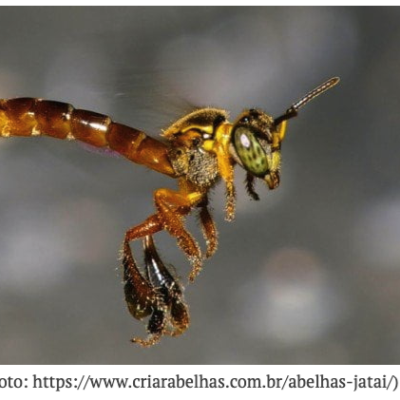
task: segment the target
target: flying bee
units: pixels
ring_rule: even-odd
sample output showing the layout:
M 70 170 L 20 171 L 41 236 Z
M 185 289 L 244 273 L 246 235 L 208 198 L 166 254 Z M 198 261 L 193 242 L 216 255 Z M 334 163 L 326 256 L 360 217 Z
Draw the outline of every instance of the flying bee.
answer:
M 157 140 L 134 128 L 112 121 L 110 117 L 89 111 L 76 109 L 70 104 L 34 98 L 19 98 L 0 101 L 0 137 L 45 135 L 60 139 L 77 140 L 102 149 L 117 152 L 129 160 L 178 180 L 178 190 L 159 188 L 154 193 L 155 213 L 125 233 L 121 254 L 124 277 L 124 291 L 129 312 L 138 320 L 148 318 L 147 339 L 133 338 L 132 341 L 143 346 L 150 346 L 158 342 L 164 334 L 177 336 L 189 327 L 189 311 L 183 296 L 183 288 L 178 279 L 166 266 L 159 255 L 154 244 L 153 235 L 164 230 L 176 238 L 179 247 L 192 265 L 188 281 L 193 282 L 201 270 L 204 259 L 210 258 L 218 248 L 217 230 L 209 209 L 208 192 L 222 179 L 226 188 L 226 220 L 233 220 L 235 213 L 234 167 L 238 163 L 246 172 L 246 188 L 249 195 L 256 200 L 260 199 L 255 190 L 255 179 L 263 180 L 270 190 L 277 188 L 280 182 L 281 144 L 285 136 L 288 120 L 296 116 L 300 108 L 338 83 L 340 78 L 333 77 L 304 96 L 279 117 L 273 118 L 260 109 L 245 110 L 233 123 L 229 123 L 227 111 L 215 108 L 198 109 L 178 120 L 163 132 L 161 140 Z M 197 212 L 207 248 L 203 255 L 197 242 L 185 227 L 184 220 L 193 211 Z M 145 258 L 144 272 L 139 268 L 133 256 L 130 243 L 135 240 L 142 240 Z

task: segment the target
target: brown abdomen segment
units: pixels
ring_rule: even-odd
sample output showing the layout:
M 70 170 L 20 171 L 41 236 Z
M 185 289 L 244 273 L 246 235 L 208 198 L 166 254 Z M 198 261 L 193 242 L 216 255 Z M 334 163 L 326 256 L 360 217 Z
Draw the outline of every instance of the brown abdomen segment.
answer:
M 91 111 L 76 109 L 71 104 L 33 98 L 17 98 L 6 100 L 0 100 L 0 136 L 4 137 L 15 136 L 30 136 L 45 135 L 60 139 L 78 140 L 97 147 L 107 147 L 119 153 L 134 162 L 145 165 L 160 172 L 173 176 L 174 172 L 168 157 L 168 149 L 165 144 L 148 136 L 142 132 L 124 125 L 113 122 L 110 117 Z

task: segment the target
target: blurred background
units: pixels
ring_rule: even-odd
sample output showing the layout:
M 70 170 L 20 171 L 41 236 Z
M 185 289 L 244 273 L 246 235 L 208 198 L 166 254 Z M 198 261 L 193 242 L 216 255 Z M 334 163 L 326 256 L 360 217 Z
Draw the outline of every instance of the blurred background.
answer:
M 124 232 L 153 212 L 152 192 L 159 187 L 175 188 L 177 182 L 121 158 L 103 156 L 87 151 L 76 143 L 44 138 L 2 139 L 0 145 L 0 364 L 348 364 L 400 364 L 400 196 L 399 173 L 400 10 L 396 8 L 329 7 L 203 8 L 1 8 L 0 98 L 24 96 L 48 98 L 109 115 L 115 120 L 155 135 L 181 115 L 202 105 L 229 109 L 233 118 L 246 107 L 259 107 L 276 117 L 312 88 L 332 76 L 341 76 L 341 85 L 309 104 L 290 124 L 284 147 L 281 187 L 272 193 L 259 183 L 260 202 L 250 200 L 243 187 L 244 174 L 237 168 L 236 179 L 238 201 L 236 221 L 224 222 L 224 187 L 217 187 L 211 199 L 220 235 L 219 249 L 193 285 L 186 285 L 190 266 L 169 236 L 161 232 L 155 238 L 163 259 L 174 264 L 185 285 L 193 323 L 181 338 L 164 338 L 158 346 L 145 350 L 128 342 L 132 336 L 145 336 L 144 325 L 131 317 L 124 303 L 118 255 Z M 201 240 L 194 219 L 187 222 Z M 141 261 L 140 244 L 132 247 Z

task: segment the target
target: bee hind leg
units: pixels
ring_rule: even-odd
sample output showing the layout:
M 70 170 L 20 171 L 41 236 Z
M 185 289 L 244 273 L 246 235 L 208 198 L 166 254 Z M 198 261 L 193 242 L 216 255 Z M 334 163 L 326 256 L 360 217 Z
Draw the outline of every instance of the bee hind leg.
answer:
M 177 278 L 170 273 L 160 258 L 156 249 L 151 235 L 146 235 L 143 241 L 145 268 L 142 274 L 137 267 L 132 255 L 129 242 L 124 242 L 123 257 L 124 276 L 125 286 L 125 298 L 130 312 L 135 318 L 141 320 L 149 316 L 147 327 L 148 337 L 145 339 L 134 337 L 131 341 L 145 347 L 149 347 L 158 343 L 163 335 L 168 334 L 176 336 L 184 332 L 189 325 L 189 317 L 188 308 L 183 298 L 182 288 Z

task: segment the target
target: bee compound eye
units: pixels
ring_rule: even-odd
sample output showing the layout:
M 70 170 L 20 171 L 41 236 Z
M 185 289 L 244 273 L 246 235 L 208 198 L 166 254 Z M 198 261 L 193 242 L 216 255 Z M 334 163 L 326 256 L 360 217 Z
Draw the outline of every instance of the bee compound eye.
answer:
M 251 130 L 246 127 L 240 126 L 234 130 L 231 140 L 242 166 L 253 175 L 261 177 L 265 176 L 269 169 L 268 160 L 265 151 L 255 135 Z

